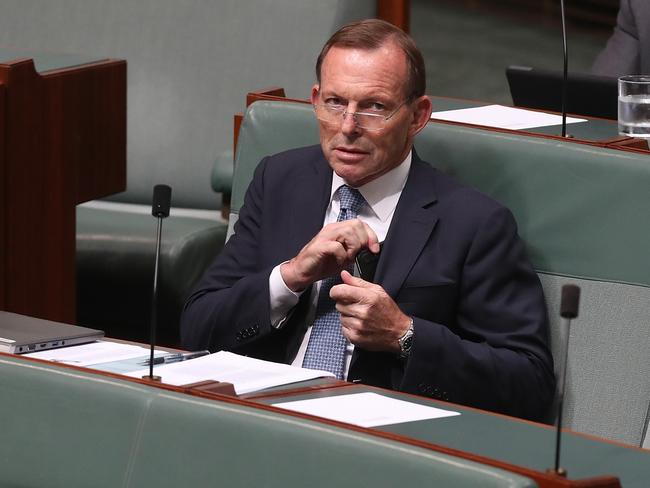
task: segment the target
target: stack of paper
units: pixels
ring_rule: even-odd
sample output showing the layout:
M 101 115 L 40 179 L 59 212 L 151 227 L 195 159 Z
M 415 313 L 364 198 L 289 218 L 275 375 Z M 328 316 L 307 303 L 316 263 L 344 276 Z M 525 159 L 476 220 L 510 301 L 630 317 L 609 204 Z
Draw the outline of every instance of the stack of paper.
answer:
M 397 399 L 370 392 L 359 393 L 279 403 L 274 404 L 274 406 L 290 410 L 357 425 L 363 427 L 370 427 L 429 419 L 435 419 L 459 415 L 461 413 Z
M 270 362 L 251 358 L 224 351 L 191 360 L 156 366 L 154 370 L 154 374 L 162 377 L 163 383 L 179 386 L 209 380 L 232 383 L 237 394 L 243 394 L 263 389 L 312 379 L 320 377 L 334 377 L 330 372 L 300 368 L 284 364 Z M 148 368 L 128 373 L 125 375 L 139 378 L 149 373 Z
M 432 113 L 431 118 L 441 120 L 473 124 L 491 127 L 515 130 L 521 130 L 531 128 L 549 126 L 560 125 L 562 121 L 562 117 L 558 115 L 498 105 L 490 105 L 480 107 L 436 112 Z M 586 119 L 582 119 L 567 117 L 567 124 L 586 122 Z

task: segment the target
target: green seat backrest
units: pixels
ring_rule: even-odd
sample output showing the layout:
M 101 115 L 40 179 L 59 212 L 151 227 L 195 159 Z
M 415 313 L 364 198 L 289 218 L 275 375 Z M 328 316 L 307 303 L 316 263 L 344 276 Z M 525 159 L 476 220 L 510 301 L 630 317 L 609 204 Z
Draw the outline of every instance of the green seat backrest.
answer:
M 562 329 L 558 315 L 561 286 L 568 282 L 578 283 L 582 289 L 580 317 L 572 323 L 564 416 L 569 428 L 640 445 L 649 419 L 650 390 L 650 158 L 644 155 L 594 147 L 573 143 L 431 122 L 417 137 L 415 146 L 420 157 L 461 181 L 489 194 L 513 210 L 531 259 L 544 287 L 551 321 L 552 347 L 556 361 L 563 356 L 560 337 Z M 249 107 L 240 132 L 233 185 L 231 231 L 253 171 L 262 157 L 287 148 L 318 143 L 318 131 L 311 107 L 305 103 L 257 102 Z
M 53 365 L 41 364 L 18 357 L 0 356 L 0 388 L 3 392 L 0 413 L 3 419 L 3 441 L 0 446 L 0 485 L 30 488 L 143 487 L 161 488 L 182 486 L 275 487 L 309 486 L 313 487 L 352 486 L 394 487 L 403 484 L 410 486 L 498 487 L 525 488 L 537 486 L 531 480 L 505 471 L 420 448 L 381 439 L 365 434 L 249 406 L 202 399 L 91 373 L 74 371 Z

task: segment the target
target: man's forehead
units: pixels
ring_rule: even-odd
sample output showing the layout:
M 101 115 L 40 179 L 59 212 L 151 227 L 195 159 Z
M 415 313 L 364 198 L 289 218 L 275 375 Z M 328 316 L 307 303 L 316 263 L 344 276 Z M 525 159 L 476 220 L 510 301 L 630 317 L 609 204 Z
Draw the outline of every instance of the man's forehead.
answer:
M 330 83 L 335 80 L 340 83 L 358 84 L 360 88 L 367 83 L 377 82 L 379 87 L 390 88 L 392 92 L 395 88 L 402 90 L 402 85 L 408 81 L 408 67 L 406 55 L 399 47 L 392 42 L 387 42 L 376 48 L 371 49 L 343 46 L 333 46 L 325 56 L 321 69 L 321 86 L 324 90 L 331 89 Z
M 395 58 L 396 61 L 401 58 L 405 63 L 407 59 L 406 54 L 398 44 L 391 40 L 387 40 L 375 47 L 356 46 L 340 45 L 336 44 L 330 47 L 323 60 L 323 64 L 333 57 L 339 57 L 335 55 L 345 54 L 358 56 L 359 60 L 372 56 L 391 58 Z M 332 53 L 336 56 L 331 56 Z

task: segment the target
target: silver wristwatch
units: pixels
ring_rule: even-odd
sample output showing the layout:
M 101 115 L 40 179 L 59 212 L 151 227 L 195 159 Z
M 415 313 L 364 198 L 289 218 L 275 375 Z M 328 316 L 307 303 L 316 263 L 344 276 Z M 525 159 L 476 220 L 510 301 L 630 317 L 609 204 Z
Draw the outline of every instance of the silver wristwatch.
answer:
M 412 346 L 414 330 L 414 323 L 412 318 L 410 318 L 410 324 L 409 328 L 402 337 L 398 339 L 400 350 L 400 359 L 406 359 L 410 354 Z

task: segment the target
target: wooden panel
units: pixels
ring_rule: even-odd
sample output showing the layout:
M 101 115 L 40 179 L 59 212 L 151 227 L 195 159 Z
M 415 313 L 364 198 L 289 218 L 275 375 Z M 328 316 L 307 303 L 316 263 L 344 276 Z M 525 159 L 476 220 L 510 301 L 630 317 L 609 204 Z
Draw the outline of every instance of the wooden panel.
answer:
M 58 245 L 62 235 L 74 229 L 74 223 L 64 210 L 72 201 L 69 169 L 52 161 L 46 148 L 56 136 L 49 139 L 46 133 L 45 115 L 41 108 L 45 105 L 44 81 L 36 75 L 32 61 L 24 60 L 0 68 L 0 78 L 6 85 L 5 132 L 5 182 L 4 189 L 6 258 L 5 262 L 6 310 L 46 317 L 46 311 L 51 305 L 53 316 L 75 319 L 63 311 L 69 304 L 62 289 L 68 282 L 61 279 L 60 268 L 70 263 L 72 256 Z
M 76 71 L 66 70 L 47 73 L 44 77 L 46 81 L 46 96 L 49 101 L 47 113 L 47 126 L 51 132 L 57 127 L 62 128 L 54 137 L 59 141 L 51 148 L 57 152 L 53 156 L 71 167 L 73 171 L 76 204 L 125 190 L 126 174 L 126 62 L 120 61 L 113 63 L 101 63 Z
M 2 308 L 13 312 L 71 323 L 75 322 L 75 207 L 77 203 L 123 190 L 126 182 L 126 64 L 122 61 L 110 61 L 46 72 L 42 75 L 36 72 L 32 60 L 24 59 L 0 65 L 0 83 L 4 83 L 4 138 L 2 194 L 2 230 L 4 238 Z
M 6 219 L 5 215 L 6 211 L 5 198 L 5 144 L 4 139 L 6 127 L 5 120 L 5 112 L 6 108 L 5 101 L 5 88 L 4 84 L 0 83 L 0 309 L 5 309 L 6 297 L 6 282 L 5 278 L 6 274 L 5 270 L 6 252 L 5 231 L 6 223 Z
M 410 26 L 410 0 L 377 0 L 377 14 L 378 18 L 385 20 L 399 27 L 408 34 Z

